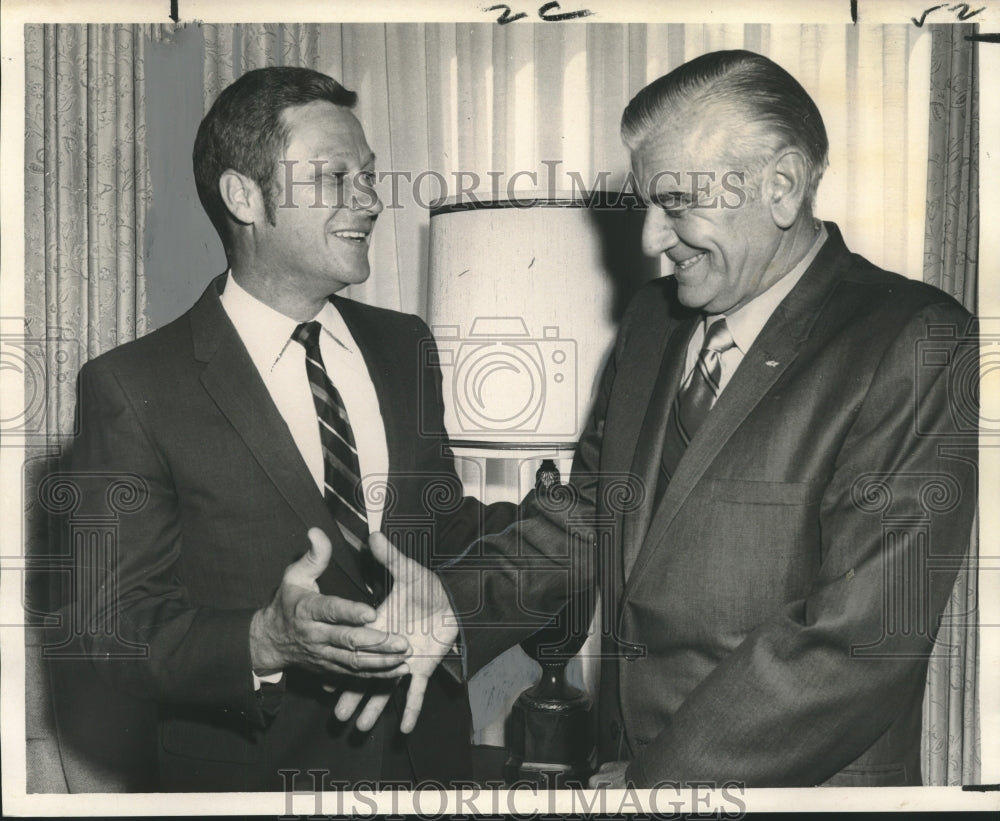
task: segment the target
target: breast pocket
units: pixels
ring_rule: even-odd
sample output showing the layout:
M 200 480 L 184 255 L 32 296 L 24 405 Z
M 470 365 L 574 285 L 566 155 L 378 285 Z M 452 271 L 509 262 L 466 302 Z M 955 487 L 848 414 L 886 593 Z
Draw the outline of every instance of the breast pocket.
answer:
M 681 596 L 685 608 L 697 607 L 710 625 L 723 625 L 737 640 L 780 610 L 787 603 L 805 596 L 811 588 L 821 559 L 821 532 L 818 510 L 823 488 L 813 483 L 780 483 L 730 479 L 706 479 L 699 483 L 680 510 L 648 571 L 661 591 L 667 584 Z

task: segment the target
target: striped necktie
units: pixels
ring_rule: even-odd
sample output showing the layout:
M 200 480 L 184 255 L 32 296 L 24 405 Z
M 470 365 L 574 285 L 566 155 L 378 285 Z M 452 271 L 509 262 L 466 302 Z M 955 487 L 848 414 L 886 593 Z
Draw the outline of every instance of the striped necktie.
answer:
M 724 318 L 714 322 L 708 330 L 702 347 L 688 383 L 677 394 L 673 403 L 667 425 L 661 459 L 661 467 L 656 489 L 656 503 L 660 500 L 688 445 L 709 412 L 720 392 L 721 355 L 733 347 L 735 343 Z
M 328 377 L 321 355 L 319 342 L 322 326 L 318 320 L 299 324 L 291 336 L 305 348 L 306 369 L 317 415 L 324 460 L 324 498 L 345 539 L 351 546 L 366 554 L 369 530 L 360 477 L 360 468 L 356 444 L 342 397 Z

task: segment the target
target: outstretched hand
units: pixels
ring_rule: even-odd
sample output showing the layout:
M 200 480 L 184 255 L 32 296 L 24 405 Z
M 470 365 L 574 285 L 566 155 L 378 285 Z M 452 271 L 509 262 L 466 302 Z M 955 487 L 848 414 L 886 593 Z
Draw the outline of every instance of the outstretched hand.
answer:
M 346 674 L 371 678 L 397 678 L 409 672 L 406 662 L 410 648 L 405 638 L 389 635 L 377 621 L 376 611 L 368 604 L 319 593 L 317 581 L 328 565 L 332 554 L 332 546 L 326 534 L 319 528 L 311 528 L 308 533 L 310 548 L 304 555 L 285 569 L 281 584 L 269 605 L 255 613 L 250 628 L 251 663 L 257 676 L 275 673 L 293 665 L 323 673 Z
M 407 663 L 411 677 L 400 727 L 403 733 L 412 732 L 420 713 L 428 681 L 441 660 L 453 647 L 458 635 L 458 626 L 442 584 L 432 571 L 401 553 L 380 533 L 373 533 L 369 540 L 372 555 L 393 574 L 394 584 L 388 597 L 379 607 L 371 627 L 392 635 L 405 636 L 412 651 Z M 390 698 L 391 693 L 378 693 L 370 696 L 355 722 L 358 730 L 367 731 L 372 728 Z M 335 706 L 335 716 L 342 721 L 349 720 L 365 697 L 365 692 L 344 691 Z

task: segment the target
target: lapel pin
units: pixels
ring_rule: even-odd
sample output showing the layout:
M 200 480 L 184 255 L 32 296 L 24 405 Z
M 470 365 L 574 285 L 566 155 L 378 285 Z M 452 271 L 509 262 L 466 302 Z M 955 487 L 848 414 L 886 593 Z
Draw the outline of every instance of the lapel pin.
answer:
M 775 360 L 766 360 L 765 365 L 771 368 L 776 368 L 779 364 L 779 362 Z

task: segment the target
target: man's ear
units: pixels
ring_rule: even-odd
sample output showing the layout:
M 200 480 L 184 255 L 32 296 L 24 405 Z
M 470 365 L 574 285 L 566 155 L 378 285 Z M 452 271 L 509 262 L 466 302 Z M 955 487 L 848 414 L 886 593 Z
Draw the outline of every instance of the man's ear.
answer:
M 221 175 L 219 181 L 219 189 L 222 200 L 230 214 L 237 222 L 248 225 L 262 221 L 266 217 L 263 198 L 259 187 L 252 179 L 232 169 L 227 169 Z
M 800 149 L 793 147 L 787 147 L 780 152 L 773 161 L 771 185 L 767 197 L 767 203 L 770 208 L 775 224 L 782 228 L 789 228 L 798 217 L 806 198 L 809 183 L 808 165 L 804 156 Z

